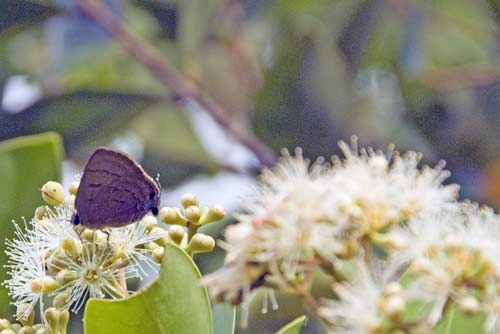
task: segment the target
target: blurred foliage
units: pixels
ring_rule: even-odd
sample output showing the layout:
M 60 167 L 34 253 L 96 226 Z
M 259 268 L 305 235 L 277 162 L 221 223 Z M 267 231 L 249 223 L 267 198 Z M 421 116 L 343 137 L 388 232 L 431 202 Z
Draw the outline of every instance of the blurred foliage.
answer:
M 39 189 L 48 180 L 60 181 L 61 176 L 62 148 L 60 137 L 53 132 L 34 136 L 17 138 L 0 143 L 0 220 L 1 224 L 0 235 L 0 264 L 0 281 L 3 282 L 7 278 L 6 269 L 3 265 L 7 260 L 5 253 L 5 246 L 4 239 L 11 239 L 14 235 L 14 227 L 11 221 L 15 220 L 22 228 L 22 220 L 24 216 L 28 220 L 33 216 L 35 208 L 43 204 Z M 4 286 L 0 284 L 0 316 L 4 317 L 11 312 L 7 290 Z
M 290 149 L 301 145 L 308 157 L 338 153 L 336 142 L 357 133 L 362 143 L 382 148 L 393 142 L 400 151 L 411 149 L 423 152 L 426 163 L 434 164 L 440 158 L 446 159 L 454 181 L 462 185 L 462 196 L 498 207 L 500 203 L 500 2 L 496 0 L 349 0 L 105 0 L 107 4 L 128 29 L 160 51 L 183 74 L 224 107 L 227 118 L 243 132 L 251 130 L 276 152 L 283 147 Z M 3 0 L 0 5 L 0 140 L 53 130 L 62 134 L 68 156 L 80 164 L 97 145 L 115 145 L 125 136 L 132 134 L 146 170 L 160 173 L 163 186 L 173 188 L 197 174 L 246 170 L 233 161 L 248 158 L 213 134 L 213 124 L 196 125 L 197 116 L 184 102 L 177 99 L 143 66 L 125 52 L 113 37 L 77 8 L 75 0 Z M 278 317 L 256 316 L 263 328 L 275 329 L 305 312 L 284 297 Z M 28 82 L 22 87 L 14 85 L 12 79 L 22 76 Z M 310 321 L 302 332 L 314 333 L 314 323 Z M 28 85 L 36 87 L 42 96 L 34 96 Z M 222 263 L 219 256 L 204 267 Z M 201 268 L 208 257 L 199 256 Z

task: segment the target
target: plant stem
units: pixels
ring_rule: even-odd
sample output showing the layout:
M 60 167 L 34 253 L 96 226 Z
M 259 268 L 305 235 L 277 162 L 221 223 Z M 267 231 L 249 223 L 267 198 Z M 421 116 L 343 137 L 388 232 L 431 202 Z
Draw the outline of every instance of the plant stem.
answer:
M 215 121 L 221 126 L 241 144 L 246 147 L 255 154 L 261 166 L 269 167 L 275 164 L 276 159 L 274 154 L 271 150 L 249 131 L 241 131 L 236 124 L 232 123 L 226 111 L 215 101 L 203 93 L 197 85 L 179 73 L 165 57 L 161 54 L 159 50 L 149 43 L 138 37 L 128 30 L 116 16 L 99 0 L 78 0 L 79 8 L 84 12 L 103 28 L 110 33 L 113 37 L 123 48 L 128 53 L 138 61 L 148 68 L 153 75 L 168 89 L 173 93 L 174 97 L 178 100 L 186 102 L 191 101 L 196 103 L 212 116 Z

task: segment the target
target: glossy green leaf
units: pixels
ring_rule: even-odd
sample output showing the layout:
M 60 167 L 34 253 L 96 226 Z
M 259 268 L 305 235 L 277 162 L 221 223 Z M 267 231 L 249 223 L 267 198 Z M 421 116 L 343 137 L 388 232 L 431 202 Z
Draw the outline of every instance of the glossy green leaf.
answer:
M 33 214 L 35 208 L 43 203 L 39 189 L 48 180 L 60 180 L 61 174 L 61 162 L 63 154 L 61 137 L 53 132 L 34 136 L 17 138 L 0 143 L 0 248 L 0 263 L 4 264 L 7 260 L 4 251 L 5 246 L 4 239 L 13 237 L 13 229 L 12 220 L 20 221 L 23 216 L 29 219 Z M 10 317 L 9 300 L 6 289 L 0 285 L 0 317 Z M 0 265 L 0 282 L 3 282 L 7 277 L 5 269 Z
M 235 306 L 225 303 L 220 303 L 215 305 L 213 309 L 214 329 L 214 333 L 219 334 L 234 334 L 235 329 L 236 315 L 236 310 Z
M 212 334 L 212 317 L 209 299 L 205 288 L 200 285 L 200 273 L 190 257 L 181 248 L 169 243 L 166 247 L 166 256 L 159 277 L 149 286 L 135 295 L 124 300 L 117 301 L 92 299 L 87 303 L 84 319 L 85 334 L 106 334 L 110 333 L 131 334 L 143 333 L 148 334 Z
M 297 318 L 291 322 L 286 325 L 277 332 L 277 334 L 299 334 L 302 332 L 300 332 L 305 323 L 306 319 L 307 319 L 306 316 L 302 316 L 298 318 Z

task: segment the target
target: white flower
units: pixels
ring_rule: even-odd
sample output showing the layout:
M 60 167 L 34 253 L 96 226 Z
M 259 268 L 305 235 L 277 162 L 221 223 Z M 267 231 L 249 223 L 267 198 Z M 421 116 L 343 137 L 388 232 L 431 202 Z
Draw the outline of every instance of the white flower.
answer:
M 141 271 L 141 278 L 147 275 L 141 264 L 146 264 L 152 269 L 157 272 L 159 268 L 158 264 L 152 260 L 150 256 L 152 251 L 142 246 L 155 241 L 168 235 L 166 230 L 159 228 L 153 228 L 152 230 L 148 230 L 148 225 L 142 220 L 138 222 L 118 228 L 107 229 L 109 236 L 109 245 L 118 256 L 125 259 L 129 263 Z
M 53 293 L 56 294 L 69 291 L 70 295 L 66 307 L 70 307 L 75 314 L 79 311 L 89 297 L 96 298 L 101 298 L 110 297 L 114 299 L 126 297 L 130 291 L 125 291 L 119 281 L 134 278 L 140 278 L 137 265 L 128 265 L 122 268 L 118 268 L 115 264 L 115 259 L 112 253 L 108 251 L 106 246 L 103 248 L 93 243 L 87 243 L 82 249 L 82 254 L 78 259 L 74 259 L 66 254 L 60 259 L 60 264 L 72 279 Z
M 36 243 L 32 243 L 30 239 L 31 233 L 30 227 L 24 220 L 24 226 L 22 227 L 14 223 L 16 239 L 6 241 L 7 248 L 6 253 L 9 258 L 8 263 L 4 267 L 8 268 L 10 279 L 2 283 L 9 289 L 9 294 L 14 301 L 13 303 L 16 307 L 23 303 L 29 305 L 25 311 L 23 317 L 27 317 L 41 298 L 42 294 L 32 291 L 32 282 L 45 276 L 45 270 L 46 262 L 43 251 Z
M 334 290 L 339 299 L 327 301 L 320 309 L 320 314 L 328 320 L 333 325 L 331 331 L 334 334 L 371 334 L 383 332 L 384 321 L 388 315 L 392 315 L 398 312 L 404 311 L 406 300 L 401 287 L 396 283 L 390 282 L 393 277 L 393 267 L 389 264 L 385 264 L 386 268 L 382 269 L 383 265 L 379 265 L 380 269 L 369 268 L 359 260 L 355 265 L 353 282 L 349 283 L 335 284 Z
M 345 206 L 350 209 L 344 212 L 355 222 L 364 226 L 364 230 L 377 232 L 409 218 L 415 214 L 426 214 L 455 209 L 458 190 L 458 185 L 443 185 L 442 182 L 449 176 L 449 172 L 443 171 L 444 163 L 440 163 L 434 168 L 425 166 L 421 169 L 417 168 L 422 157 L 419 153 L 409 152 L 402 156 L 394 152 L 392 145 L 385 154 L 381 151 L 374 151 L 371 147 L 358 149 L 356 137 L 353 136 L 351 146 L 343 142 L 338 143 L 346 158 L 333 157 L 334 166 L 331 180 L 328 184 L 332 190 L 343 194 Z M 333 202 L 333 206 L 340 203 Z

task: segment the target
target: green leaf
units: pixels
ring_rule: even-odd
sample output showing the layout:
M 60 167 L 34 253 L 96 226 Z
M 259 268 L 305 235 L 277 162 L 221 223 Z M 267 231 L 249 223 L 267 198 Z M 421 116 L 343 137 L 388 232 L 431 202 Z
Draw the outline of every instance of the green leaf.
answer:
M 4 139 L 17 136 L 44 132 L 50 130 L 59 132 L 63 137 L 66 148 L 70 150 L 74 147 L 94 140 L 97 135 L 108 135 L 140 113 L 147 107 L 157 102 L 157 98 L 153 96 L 112 92 L 79 91 L 57 96 L 46 97 L 19 113 L 12 115 L 6 115 L 2 118 L 0 139 Z
M 166 255 L 158 279 L 145 289 L 126 299 L 117 301 L 92 299 L 87 303 L 84 319 L 85 334 L 106 334 L 110 333 L 131 334 L 143 333 L 166 334 L 212 334 L 212 318 L 210 304 L 206 290 L 200 283 L 201 275 L 190 257 L 180 248 L 172 244 L 168 244 L 165 249 Z
M 278 334 L 300 334 L 300 332 L 305 323 L 306 319 L 307 319 L 306 316 L 302 316 L 298 318 L 297 318 L 280 329 L 277 333 Z
M 453 305 L 447 314 L 439 323 L 435 330 L 436 333 L 441 334 L 467 334 L 471 333 L 478 334 L 484 334 L 485 332 L 484 327 L 485 315 L 481 313 L 473 316 L 468 316 L 461 312 L 456 305 Z
M 4 253 L 5 247 L 4 239 L 13 237 L 14 228 L 11 220 L 19 221 L 23 216 L 29 219 L 33 214 L 36 207 L 43 204 L 39 189 L 47 181 L 51 180 L 58 181 L 61 177 L 61 164 L 63 153 L 61 137 L 53 132 L 34 136 L 17 138 L 0 143 L 0 225 L 0 264 L 6 263 L 7 259 Z M 0 317 L 10 317 L 9 300 L 6 289 L 0 285 Z M 0 265 L 0 283 L 6 279 L 7 275 L 4 268 Z
M 236 308 L 232 305 L 225 303 L 220 303 L 215 305 L 213 309 L 214 327 L 214 332 L 217 334 L 234 334 L 235 329 L 236 315 Z

